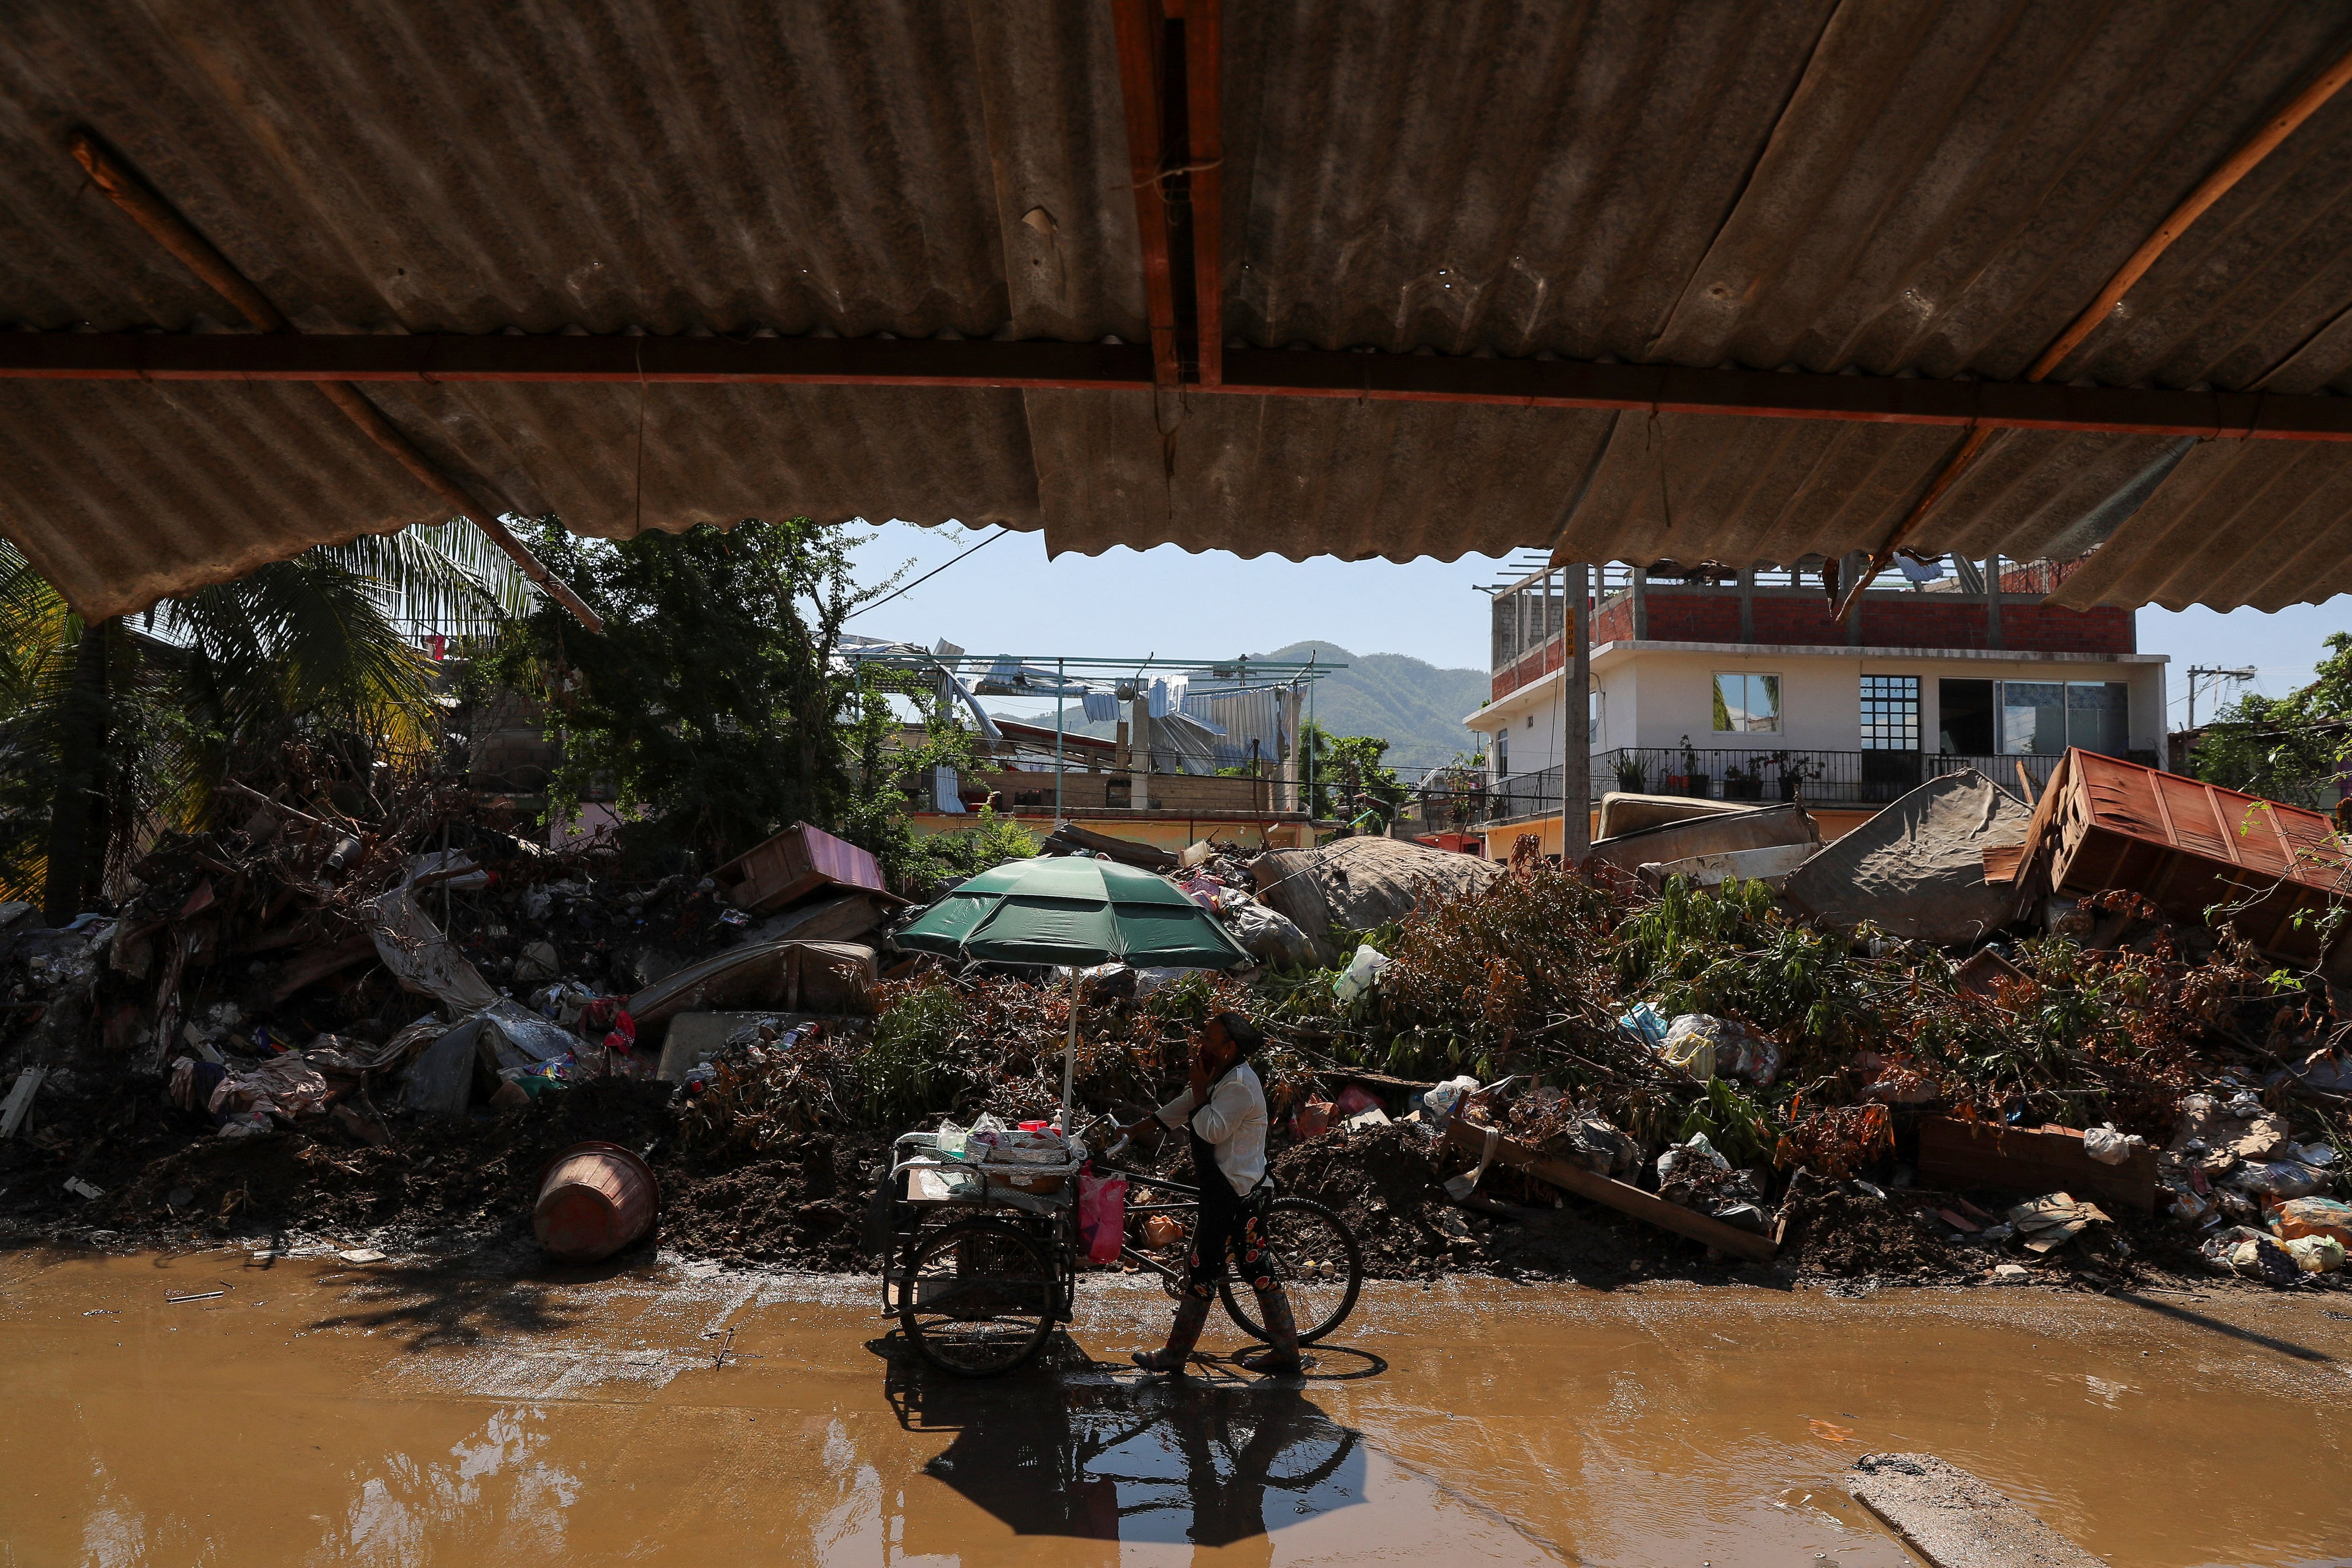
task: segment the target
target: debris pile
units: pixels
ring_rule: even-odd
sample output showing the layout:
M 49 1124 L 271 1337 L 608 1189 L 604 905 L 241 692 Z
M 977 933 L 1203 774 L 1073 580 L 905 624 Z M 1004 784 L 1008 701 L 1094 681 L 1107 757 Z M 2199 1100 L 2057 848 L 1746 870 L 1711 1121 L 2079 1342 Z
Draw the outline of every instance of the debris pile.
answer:
M 1340 1213 L 1376 1277 L 1423 1278 L 1452 1268 L 1606 1281 L 1758 1268 L 1843 1280 L 2122 1285 L 2168 1272 L 2327 1289 L 2344 1283 L 2352 995 L 2334 984 L 2331 945 L 2287 921 L 2299 958 L 2218 915 L 2209 927 L 2047 848 L 2043 819 L 1970 774 L 1927 787 L 1845 843 L 1819 849 L 1801 806 L 1639 823 L 1583 871 L 1547 863 L 1526 840 L 1508 866 L 1377 837 L 1255 855 L 1205 842 L 1178 855 L 1069 827 L 1046 849 L 1144 864 L 1221 921 L 1259 963 L 1244 973 L 948 963 L 891 945 L 898 901 L 861 883 L 857 852 L 803 825 L 713 875 L 627 880 L 594 843 L 554 852 L 526 841 L 470 792 L 418 788 L 360 810 L 245 795 L 242 827 L 156 843 L 117 904 L 52 931 L 24 906 L 0 907 L 0 973 L 12 1019 L 0 1128 L 0 1214 L 17 1226 L 125 1238 L 299 1224 L 526 1241 L 546 1161 L 574 1143 L 613 1144 L 659 1184 L 663 1244 L 724 1259 L 834 1268 L 868 1265 L 864 1215 L 898 1131 L 1051 1116 L 1077 991 L 1076 1102 L 1129 1121 L 1173 1091 L 1205 1019 L 1234 1009 L 1260 1025 L 1276 1182 Z M 1185 1165 L 1179 1139 L 1141 1153 L 1171 1176 Z M 2274 913 L 2257 889 L 2231 907 Z

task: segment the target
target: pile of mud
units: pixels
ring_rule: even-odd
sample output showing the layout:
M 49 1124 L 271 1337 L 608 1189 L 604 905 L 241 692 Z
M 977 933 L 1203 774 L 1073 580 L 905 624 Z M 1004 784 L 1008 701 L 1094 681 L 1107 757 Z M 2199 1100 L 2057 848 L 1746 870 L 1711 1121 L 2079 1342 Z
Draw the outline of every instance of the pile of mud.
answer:
M 663 1208 L 646 1243 L 719 1260 L 836 1270 L 866 1267 L 856 1225 L 885 1144 L 877 1135 L 814 1136 L 754 1160 L 678 1149 L 669 1085 L 616 1080 L 587 1082 L 524 1114 L 464 1122 L 391 1121 L 385 1144 L 294 1132 L 218 1139 L 164 1101 L 160 1079 L 121 1079 L 104 1095 L 76 1096 L 61 1120 L 94 1134 L 72 1146 L 17 1142 L 0 1153 L 0 1204 L 16 1231 L 76 1236 L 114 1246 L 167 1245 L 286 1234 L 457 1248 L 530 1240 L 531 1210 L 543 1168 L 560 1151 L 584 1141 L 612 1142 L 645 1155 L 661 1183 Z M 94 1200 L 67 1190 L 68 1177 L 99 1189 Z

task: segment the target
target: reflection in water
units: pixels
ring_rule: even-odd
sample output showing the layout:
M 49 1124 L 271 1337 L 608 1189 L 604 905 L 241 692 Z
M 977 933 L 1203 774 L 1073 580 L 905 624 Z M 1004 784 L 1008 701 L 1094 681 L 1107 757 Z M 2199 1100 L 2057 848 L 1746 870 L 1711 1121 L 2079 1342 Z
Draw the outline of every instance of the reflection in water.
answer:
M 567 1511 L 580 1495 L 581 1479 L 547 1458 L 550 1436 L 541 1409 L 528 1407 L 494 1409 L 481 1427 L 452 1447 L 445 1458 L 422 1459 L 396 1450 L 354 1475 L 359 1489 L 341 1521 L 330 1521 L 313 1555 L 315 1562 L 394 1565 L 424 1562 L 456 1531 L 482 1548 L 521 1560 L 553 1560 L 562 1543 Z
M 885 1390 L 902 1425 L 911 1431 L 953 1431 L 953 1442 L 924 1471 L 1023 1535 L 1221 1547 L 1265 1539 L 1271 1531 L 1365 1501 L 1365 1460 L 1360 1436 L 1311 1404 L 1296 1380 L 1186 1379 L 1177 1382 L 1114 1374 L 1107 1364 L 1081 1362 L 1076 1369 L 1035 1368 L 997 1379 L 970 1382 L 940 1373 L 884 1341 L 892 1362 Z M 917 1542 L 910 1529 L 906 1551 L 955 1552 L 955 1542 Z

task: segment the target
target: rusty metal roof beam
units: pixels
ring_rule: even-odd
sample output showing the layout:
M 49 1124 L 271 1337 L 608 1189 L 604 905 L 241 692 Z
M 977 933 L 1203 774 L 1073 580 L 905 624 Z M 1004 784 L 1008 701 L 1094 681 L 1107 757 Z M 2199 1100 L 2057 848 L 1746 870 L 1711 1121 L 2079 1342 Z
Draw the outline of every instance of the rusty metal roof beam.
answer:
M 1132 390 L 1154 384 L 1152 352 L 1139 345 L 940 340 L 428 334 L 225 334 L 0 332 L 0 380 L 249 381 L 846 385 Z M 1218 395 L 1433 402 L 2053 431 L 2324 441 L 2352 440 L 2352 398 L 2286 394 L 2207 392 L 1682 368 L 1549 360 L 1228 349 Z
M 299 342 L 299 335 L 272 302 L 145 181 L 89 132 L 77 130 L 68 137 L 68 150 L 98 186 L 131 221 L 229 303 L 266 337 L 239 342 Z M 465 516 L 525 574 L 592 632 L 602 633 L 603 619 L 530 552 L 501 521 L 501 512 L 511 510 L 488 498 L 481 482 L 452 476 L 435 462 L 344 377 L 308 377 L 330 404 L 457 514 Z
M 1153 379 L 1158 385 L 1173 386 L 1181 380 L 1177 293 L 1168 199 L 1162 189 L 1173 163 L 1165 145 L 1168 105 L 1162 94 L 1168 21 L 1158 0 L 1112 0 L 1115 37 L 1131 176 L 1137 208 Z
M 2024 383 L 2042 384 L 2114 313 L 2127 292 L 2181 235 L 2352 79 L 2352 53 L 2346 53 L 2315 78 L 2199 184 L 2109 279 L 2087 307 L 2041 353 L 2023 375 Z M 1835 606 L 1835 616 L 1843 619 L 1864 585 L 1893 562 L 1894 553 L 1920 528 L 1939 500 L 1955 486 L 1991 437 L 1990 427 L 1973 427 L 1928 487 L 1877 550 Z

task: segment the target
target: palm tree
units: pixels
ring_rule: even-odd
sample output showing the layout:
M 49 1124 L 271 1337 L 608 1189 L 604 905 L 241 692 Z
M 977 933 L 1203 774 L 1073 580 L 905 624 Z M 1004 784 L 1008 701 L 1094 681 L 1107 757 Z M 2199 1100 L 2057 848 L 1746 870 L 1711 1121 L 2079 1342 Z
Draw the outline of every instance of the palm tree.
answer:
M 325 747 L 363 781 L 369 757 L 422 752 L 434 737 L 433 665 L 417 645 L 426 627 L 459 639 L 483 635 L 530 610 L 535 589 L 464 521 L 319 547 L 233 582 L 196 589 L 141 614 L 136 627 L 121 616 L 86 626 L 12 546 L 0 540 L 0 898 L 38 898 L 52 922 L 68 919 L 96 894 L 108 868 L 153 829 L 206 826 L 215 789 L 239 763 L 296 737 Z

